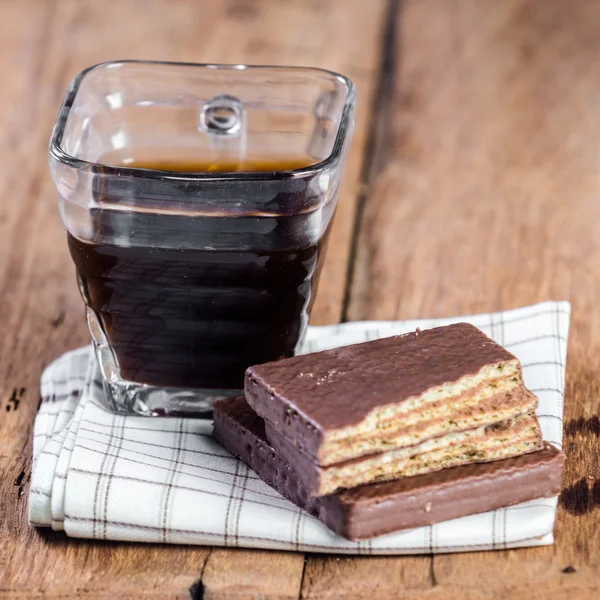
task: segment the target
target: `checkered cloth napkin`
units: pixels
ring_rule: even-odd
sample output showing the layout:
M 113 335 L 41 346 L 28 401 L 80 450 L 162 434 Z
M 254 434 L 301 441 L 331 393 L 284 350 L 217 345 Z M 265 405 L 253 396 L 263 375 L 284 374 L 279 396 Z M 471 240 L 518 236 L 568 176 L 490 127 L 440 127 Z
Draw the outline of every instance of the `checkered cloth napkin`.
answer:
M 211 438 L 212 421 L 195 419 L 126 417 L 110 413 L 103 395 L 100 376 L 91 348 L 86 347 L 65 354 L 46 369 L 41 382 L 43 400 L 34 426 L 34 459 L 29 507 L 30 524 L 64 530 L 69 536 L 85 538 L 244 547 L 357 554 L 407 554 L 507 548 L 551 544 L 557 498 L 535 500 L 524 504 L 354 543 L 336 536 L 318 521 L 288 502 Z M 526 385 L 540 398 L 538 412 L 545 440 L 560 446 L 562 439 L 563 394 L 570 307 L 566 302 L 549 302 L 502 313 L 448 319 L 395 322 L 372 321 L 310 328 L 302 352 L 310 352 L 460 321 L 473 323 L 521 358 Z

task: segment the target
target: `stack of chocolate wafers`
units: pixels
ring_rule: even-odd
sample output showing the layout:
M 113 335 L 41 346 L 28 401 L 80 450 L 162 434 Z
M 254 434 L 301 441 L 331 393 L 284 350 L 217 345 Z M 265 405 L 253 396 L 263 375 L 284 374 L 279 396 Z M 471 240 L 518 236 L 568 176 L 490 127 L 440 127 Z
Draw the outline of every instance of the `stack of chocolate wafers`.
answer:
M 561 485 L 564 456 L 558 449 L 544 443 L 535 413 L 537 399 L 524 385 L 519 360 L 474 326 L 463 323 L 368 342 L 255 366 L 247 371 L 244 396 L 220 401 L 215 405 L 214 437 L 284 496 L 316 517 L 337 533 L 350 539 L 360 539 L 511 505 L 535 498 L 557 495 Z

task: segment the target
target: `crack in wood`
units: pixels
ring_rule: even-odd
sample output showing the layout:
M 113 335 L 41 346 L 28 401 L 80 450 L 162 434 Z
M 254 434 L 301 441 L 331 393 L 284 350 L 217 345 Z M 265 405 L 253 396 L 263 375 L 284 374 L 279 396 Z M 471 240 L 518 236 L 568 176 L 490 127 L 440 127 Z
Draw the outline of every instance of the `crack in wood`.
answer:
M 23 496 L 24 492 L 25 483 L 28 478 L 26 478 L 27 473 L 25 468 L 22 468 L 18 475 L 15 479 L 14 484 L 17 488 L 17 499 L 19 499 Z
M 432 587 L 434 587 L 438 585 L 437 578 L 435 572 L 435 560 L 434 562 L 435 556 L 431 554 L 430 559 L 430 571 L 429 569 L 430 580 Z
M 399 17 L 402 7 L 401 0 L 388 0 L 385 22 L 386 26 L 382 40 L 381 59 L 376 88 L 371 107 L 372 120 L 366 143 L 357 204 L 353 226 L 342 309 L 341 322 L 347 322 L 354 279 L 360 229 L 372 184 L 376 177 L 383 169 L 388 159 L 393 142 L 393 129 L 394 101 L 396 89 L 396 82 Z
M 61 309 L 55 319 L 51 320 L 51 324 L 52 328 L 57 328 L 61 326 L 64 322 L 66 315 L 65 309 Z
M 190 586 L 189 591 L 190 596 L 191 600 L 203 600 L 204 596 L 204 586 L 201 580 L 198 580 Z
M 189 589 L 190 597 L 194 600 L 202 600 L 204 597 L 205 588 L 204 584 L 202 580 L 204 575 L 205 569 L 213 550 L 211 548 L 206 556 L 200 570 L 199 578 L 191 585 Z
M 22 486 L 22 483 L 25 477 L 25 469 L 22 469 L 16 478 L 14 482 L 14 485 L 20 487 Z
M 306 572 L 307 560 L 305 556 L 303 563 L 302 573 L 301 575 L 299 588 L 298 595 L 298 600 L 302 600 L 302 594 L 304 583 L 305 576 Z
M 11 395 L 8 402 L 5 407 L 6 412 L 10 412 L 12 410 L 16 411 L 17 410 L 24 395 L 26 391 L 25 386 L 20 388 L 13 388 Z

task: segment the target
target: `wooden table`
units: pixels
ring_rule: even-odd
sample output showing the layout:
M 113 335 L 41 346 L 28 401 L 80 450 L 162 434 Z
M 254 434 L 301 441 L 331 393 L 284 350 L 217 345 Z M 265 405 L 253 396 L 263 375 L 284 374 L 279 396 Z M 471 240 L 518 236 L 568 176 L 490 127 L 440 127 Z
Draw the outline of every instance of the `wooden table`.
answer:
M 597 598 L 600 591 L 600 8 L 598 0 L 333 0 L 0 0 L 0 596 L 9 598 L 140 597 L 175 598 L 326 598 L 528 599 Z M 46 161 L 46 143 L 61 98 L 72 75 L 89 64 L 117 58 L 147 58 L 204 62 L 276 63 L 323 66 L 346 73 L 359 85 L 359 106 L 356 133 L 314 316 L 315 324 L 344 320 L 434 317 L 511 308 L 548 299 L 569 299 L 573 306 L 567 381 L 565 443 L 568 459 L 554 546 L 514 551 L 393 558 L 350 558 L 248 550 L 84 542 L 27 527 L 26 510 L 31 461 L 31 429 L 39 398 L 38 381 L 42 367 L 68 349 L 87 343 L 88 337 Z

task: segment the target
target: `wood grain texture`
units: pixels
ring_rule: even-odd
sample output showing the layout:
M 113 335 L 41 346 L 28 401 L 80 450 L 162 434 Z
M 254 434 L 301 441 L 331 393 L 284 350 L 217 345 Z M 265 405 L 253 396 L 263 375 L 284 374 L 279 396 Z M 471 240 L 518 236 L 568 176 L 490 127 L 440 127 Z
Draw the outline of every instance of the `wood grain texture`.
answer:
M 393 559 L 378 557 L 357 558 L 353 557 L 328 557 L 308 558 L 308 562 L 304 575 L 302 591 L 302 597 L 317 600 L 336 600 L 340 598 L 390 599 L 395 598 L 407 598 L 416 600 L 423 597 L 424 593 L 431 589 L 430 568 L 430 558 L 421 556 L 407 557 L 400 561 Z
M 568 363 L 565 421 L 566 479 L 555 533 L 558 540 L 553 547 L 493 553 L 437 556 L 432 559 L 430 588 L 423 598 L 596 598 L 600 592 L 600 420 L 600 310 L 599 306 L 600 224 L 598 161 L 600 154 L 600 113 L 598 109 L 600 70 L 600 4 L 592 0 L 504 0 L 414 0 L 403 3 L 393 140 L 388 149 L 388 161 L 372 183 L 360 235 L 349 314 L 352 319 L 403 319 L 445 316 L 511 308 L 549 299 L 568 299 L 573 307 Z M 389 573 L 402 566 L 404 559 L 388 559 Z
M 202 574 L 203 596 L 206 600 L 235 600 L 254 597 L 259 595 L 266 600 L 296 600 L 300 595 L 305 556 L 299 553 L 273 552 L 262 552 L 226 549 L 214 549 L 209 557 Z
M 63 535 L 32 530 L 26 525 L 26 496 L 30 474 L 31 428 L 39 397 L 39 378 L 42 368 L 64 351 L 88 342 L 83 312 L 47 167 L 46 145 L 59 104 L 71 78 L 85 66 L 110 59 L 135 58 L 213 62 L 313 65 L 343 71 L 359 85 L 359 108 L 355 138 L 322 278 L 321 290 L 314 314 L 317 322 L 332 322 L 340 319 L 363 148 L 369 121 L 368 112 L 379 63 L 378 52 L 385 0 L 364 3 L 360 0 L 287 1 L 269 0 L 104 0 L 2 0 L 0 7 L 0 79 L 7 83 L 0 88 L 0 312 L 3 327 L 0 349 L 0 597 L 189 597 L 189 589 L 205 572 L 206 580 L 194 589 L 194 594 L 212 598 L 245 597 L 260 583 L 268 598 L 298 597 L 304 564 L 302 555 L 244 551 L 211 553 L 208 548 L 163 547 L 68 540 Z
M 600 79 L 600 4 L 594 0 L 406 0 L 397 16 L 396 57 L 386 63 L 380 55 L 386 1 L 166 0 L 92 2 L 85 0 L 2 0 L 0 28 L 0 98 L 0 310 L 0 496 L 0 556 L 0 597 L 128 597 L 185 598 L 192 584 L 194 597 L 219 598 L 415 598 L 459 600 L 596 598 L 600 593 L 600 431 L 599 233 Z M 426 557 L 347 559 L 283 553 L 84 542 L 48 532 L 41 535 L 25 526 L 31 426 L 37 403 L 39 373 L 44 365 L 66 349 L 85 343 L 87 334 L 46 167 L 45 146 L 60 98 L 73 73 L 90 63 L 121 57 L 234 62 L 313 64 L 343 71 L 357 81 L 361 91 L 357 132 L 315 312 L 316 322 L 333 322 L 340 318 L 361 171 L 370 174 L 347 311 L 350 319 L 431 317 L 510 308 L 547 299 L 569 299 L 573 305 L 567 379 L 565 442 L 567 473 L 553 548 Z M 391 123 L 381 119 L 368 158 L 372 168 L 362 168 L 378 66 L 392 66 L 383 88 Z

